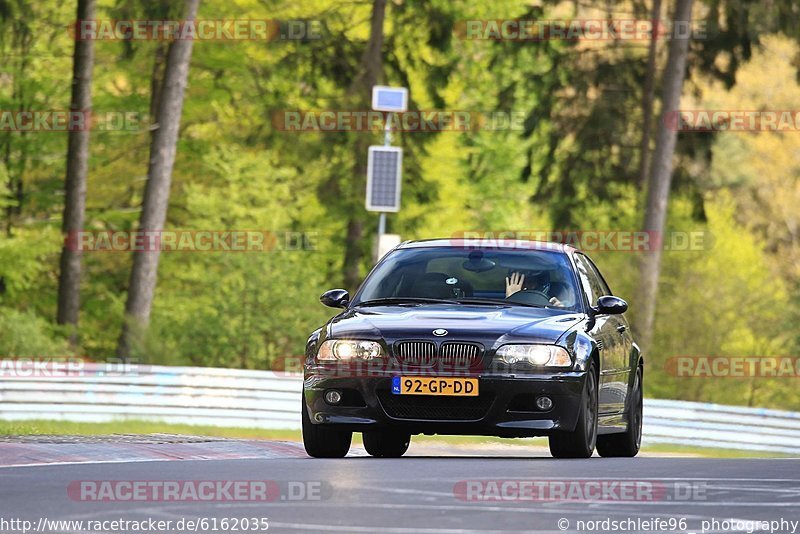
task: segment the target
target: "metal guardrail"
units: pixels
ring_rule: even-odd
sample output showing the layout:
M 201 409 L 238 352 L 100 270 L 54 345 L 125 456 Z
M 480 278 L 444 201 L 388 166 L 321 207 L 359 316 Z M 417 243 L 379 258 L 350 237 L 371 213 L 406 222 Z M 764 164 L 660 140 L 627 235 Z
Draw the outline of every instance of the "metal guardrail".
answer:
M 13 420 L 49 419 L 82 422 L 105 422 L 129 419 L 157 421 L 180 424 L 276 429 L 300 429 L 301 376 L 273 372 L 210 368 L 152 366 L 136 366 L 124 370 L 99 364 L 86 364 L 73 372 L 67 371 L 48 376 L 32 372 L 30 377 L 25 370 L 10 378 L 8 372 L 0 376 L 0 419 Z
M 682 401 L 645 399 L 643 437 L 644 441 L 685 445 L 795 454 L 800 454 L 800 412 L 795 412 Z
M 2 370 L 15 369 L 14 364 L 0 361 L 0 420 L 28 420 L 41 419 L 83 422 L 105 422 L 123 420 L 150 420 L 177 424 L 274 429 L 300 429 L 301 379 L 299 375 L 280 372 L 207 368 L 152 366 L 134 368 L 135 372 L 112 372 L 103 364 L 83 364 L 78 372 L 55 373 L 50 377 L 34 372 L 13 374 Z M 800 454 L 800 413 L 670 400 L 645 399 L 644 443 L 661 443 L 795 454 Z

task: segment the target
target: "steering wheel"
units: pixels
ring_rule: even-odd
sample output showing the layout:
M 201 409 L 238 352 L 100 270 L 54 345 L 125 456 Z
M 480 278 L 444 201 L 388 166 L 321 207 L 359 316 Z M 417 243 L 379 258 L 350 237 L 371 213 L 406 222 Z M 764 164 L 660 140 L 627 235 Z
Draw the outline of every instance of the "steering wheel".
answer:
M 542 291 L 529 289 L 524 289 L 517 292 L 508 297 L 507 300 L 517 302 L 524 304 L 529 304 L 539 306 L 545 306 L 550 305 L 550 297 Z

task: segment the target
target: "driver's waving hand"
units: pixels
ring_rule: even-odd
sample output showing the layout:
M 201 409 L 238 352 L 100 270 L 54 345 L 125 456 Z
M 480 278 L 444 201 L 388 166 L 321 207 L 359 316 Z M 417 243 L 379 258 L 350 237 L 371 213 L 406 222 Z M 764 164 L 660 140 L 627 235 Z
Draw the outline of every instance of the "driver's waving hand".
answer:
M 522 291 L 525 278 L 523 274 L 516 272 L 512 272 L 509 277 L 505 279 L 506 284 L 505 297 L 507 298 L 517 292 Z
M 547 283 L 540 283 L 544 280 L 539 280 L 538 277 L 533 277 L 534 287 L 525 287 L 525 275 L 518 272 L 512 272 L 505 280 L 506 285 L 505 296 L 508 298 L 518 292 L 526 289 L 536 291 L 547 294 L 549 288 Z M 564 304 L 555 297 L 550 297 L 549 303 L 558 307 L 564 307 Z

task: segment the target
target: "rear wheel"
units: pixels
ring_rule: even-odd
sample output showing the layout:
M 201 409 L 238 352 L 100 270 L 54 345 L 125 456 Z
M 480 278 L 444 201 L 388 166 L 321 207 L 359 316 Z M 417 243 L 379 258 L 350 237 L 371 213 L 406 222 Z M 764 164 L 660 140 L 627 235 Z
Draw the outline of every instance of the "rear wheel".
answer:
M 597 450 L 600 455 L 606 457 L 635 457 L 640 449 L 642 433 L 643 409 L 642 369 L 639 367 L 634 378 L 634 384 L 630 394 L 631 400 L 628 410 L 628 429 L 623 433 L 599 436 L 597 442 Z
M 549 446 L 552 456 L 556 458 L 588 458 L 592 456 L 597 440 L 597 417 L 598 407 L 597 378 L 593 360 L 588 370 L 578 419 L 575 430 L 571 432 L 560 431 L 550 436 L 549 441 Z
M 375 431 L 371 431 L 362 433 L 364 446 L 367 452 L 373 457 L 386 458 L 397 458 L 402 456 L 408 449 L 411 438 L 410 434 L 396 431 L 389 431 L 385 432 Z
M 310 456 L 318 458 L 342 458 L 347 454 L 350 448 L 352 437 L 352 432 L 333 429 L 322 425 L 315 425 L 311 423 L 307 408 L 303 401 L 302 412 L 302 431 L 304 447 L 306 451 Z

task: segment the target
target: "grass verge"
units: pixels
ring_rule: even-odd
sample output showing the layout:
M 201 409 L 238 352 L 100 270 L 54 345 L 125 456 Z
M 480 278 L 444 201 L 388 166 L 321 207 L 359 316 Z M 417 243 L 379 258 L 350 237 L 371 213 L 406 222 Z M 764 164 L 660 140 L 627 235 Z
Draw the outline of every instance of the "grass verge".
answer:
M 0 436 L 17 435 L 90 435 L 113 434 L 147 434 L 160 433 L 210 436 L 214 437 L 297 441 L 301 440 L 300 432 L 293 430 L 270 430 L 250 428 L 233 428 L 209 426 L 179 425 L 137 420 L 118 421 L 105 423 L 84 423 L 48 420 L 14 421 L 0 421 Z M 654 444 L 643 447 L 644 452 L 665 455 L 681 455 L 723 458 L 747 458 L 788 457 L 779 453 L 753 452 L 724 449 L 694 447 L 666 444 Z M 480 436 L 415 436 L 413 441 L 426 444 L 471 445 L 535 446 L 545 447 L 547 443 L 543 438 L 509 439 Z M 355 434 L 354 443 L 361 444 L 360 434 Z

